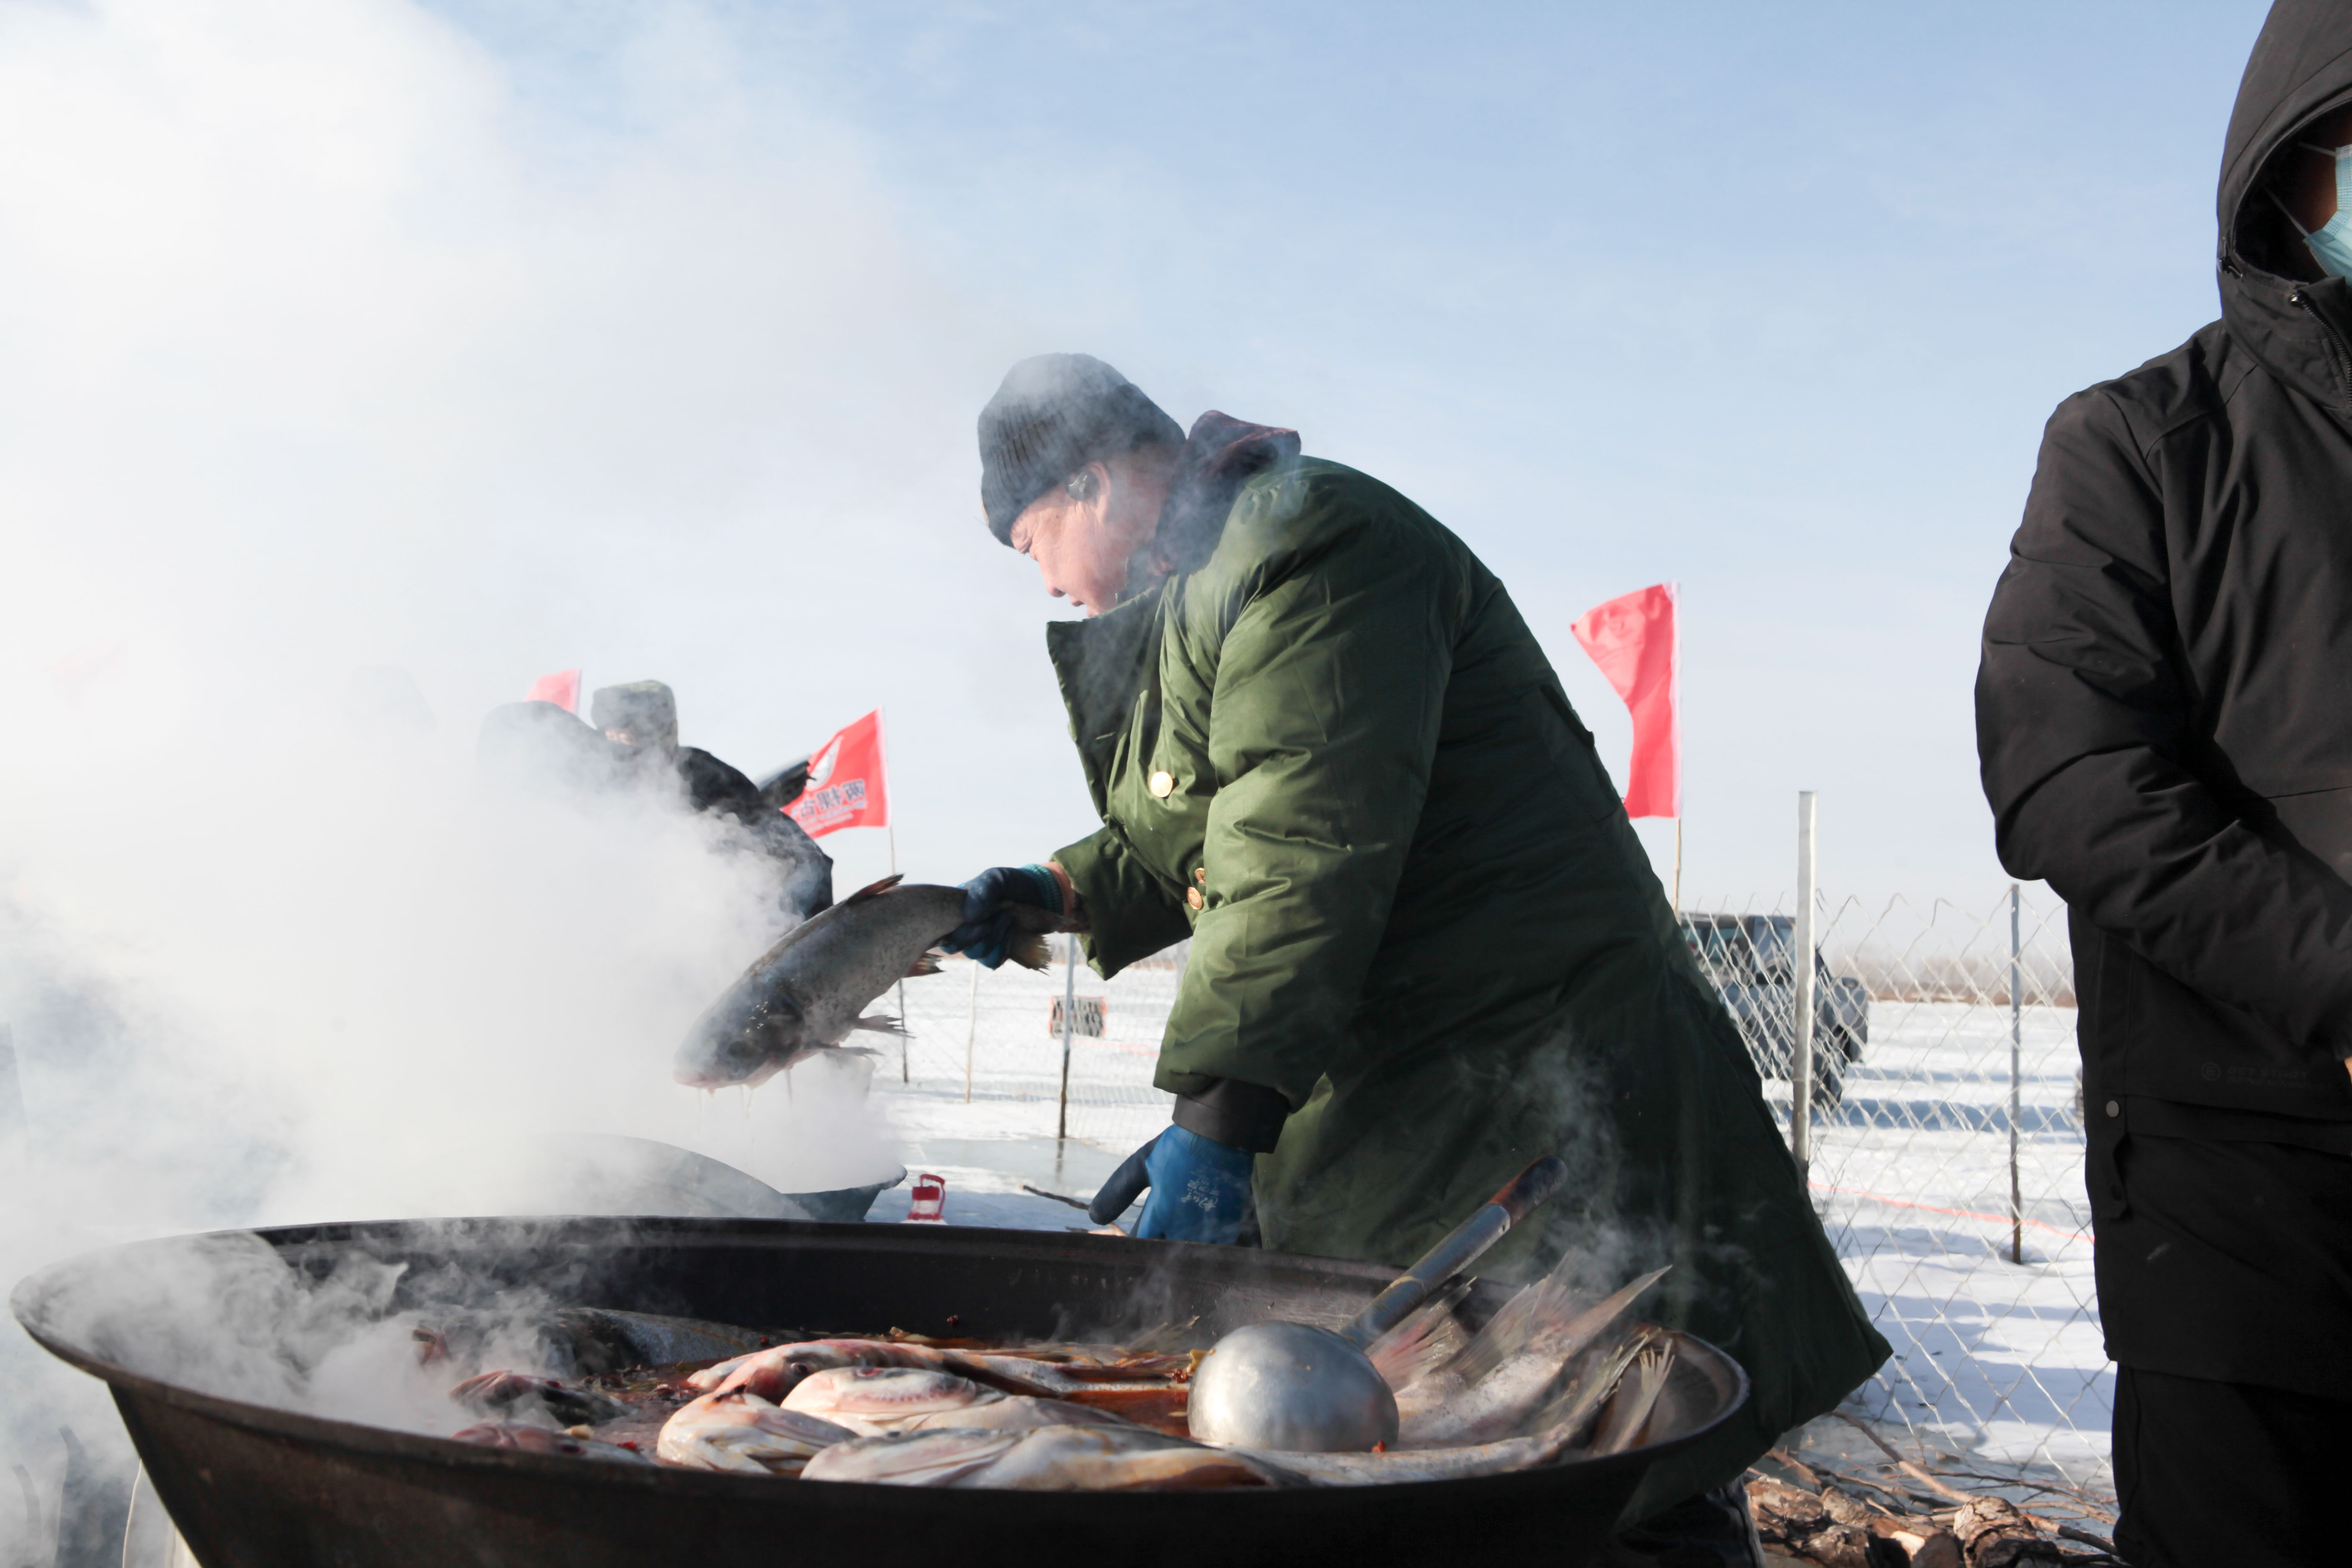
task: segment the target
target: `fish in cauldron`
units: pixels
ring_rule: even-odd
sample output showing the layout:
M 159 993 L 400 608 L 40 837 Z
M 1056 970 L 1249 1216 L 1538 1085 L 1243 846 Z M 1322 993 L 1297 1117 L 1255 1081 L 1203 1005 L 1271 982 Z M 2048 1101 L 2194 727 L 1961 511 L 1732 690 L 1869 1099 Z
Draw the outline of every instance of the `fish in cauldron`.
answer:
M 1163 1490 L 1243 1487 L 1298 1487 L 1307 1482 L 1258 1457 L 1213 1447 L 1138 1427 L 1056 1426 L 1014 1431 L 921 1430 L 888 1434 L 830 1446 L 810 1460 L 802 1479 L 807 1481 L 856 1481 L 893 1485 L 1024 1490 Z
M 664 1463 L 688 1468 L 752 1474 L 795 1475 L 814 1453 L 856 1436 L 848 1429 L 804 1413 L 785 1410 L 745 1390 L 703 1395 L 677 1411 L 660 1429 L 656 1450 Z
M 508 1418 L 542 1414 L 560 1426 L 603 1423 L 626 1415 L 630 1408 L 623 1402 L 593 1390 L 567 1385 L 560 1380 L 507 1370 L 490 1370 L 466 1380 L 451 1390 L 450 1398 L 476 1414 Z
M 828 1050 L 869 1053 L 843 1044 L 854 1030 L 901 1033 L 899 1020 L 863 1010 L 898 980 L 939 972 L 933 946 L 962 921 L 963 889 L 949 886 L 905 885 L 893 875 L 796 926 L 768 951 L 698 1019 L 677 1055 L 674 1075 L 679 1082 L 701 1088 L 757 1084 Z M 1011 906 L 1017 927 L 1010 955 L 1027 968 L 1045 966 L 1045 931 L 1066 928 L 1060 918 L 1024 906 Z
M 529 1423 L 510 1421 L 491 1421 L 467 1426 L 451 1434 L 454 1440 L 474 1445 L 633 1465 L 647 1465 L 652 1462 L 632 1448 Z
M 848 1480 L 907 1486 L 1037 1490 L 1149 1490 L 1248 1487 L 1356 1487 L 1488 1476 L 1539 1468 L 1574 1451 L 1605 1401 L 1657 1336 L 1652 1329 L 1605 1358 L 1584 1386 L 1556 1401 L 1542 1432 L 1462 1447 L 1367 1453 L 1291 1453 L 1206 1445 L 1117 1421 L 1100 1425 L 1004 1426 L 983 1431 L 974 1418 L 989 1407 L 983 1400 L 970 1399 L 961 1414 L 944 1407 L 899 1420 L 895 1428 L 828 1446 L 810 1461 L 802 1478 L 809 1481 Z M 1616 1452 L 1634 1440 L 1657 1395 L 1652 1385 L 1617 1438 L 1595 1441 L 1594 1452 Z M 922 1379 L 938 1373 L 869 1371 L 820 1373 L 801 1384 L 794 1396 L 829 1378 Z M 840 1422 L 865 1430 L 873 1425 L 843 1412 Z M 1671 1363 L 1669 1352 L 1656 1361 L 1658 1383 Z M 924 1402 L 911 1395 L 902 1402 L 910 1408 Z
M 1190 1370 L 1191 1357 L 1152 1354 L 1103 1358 L 1075 1347 L 1064 1352 L 1067 1359 L 1045 1359 L 1029 1354 L 958 1350 L 917 1343 L 851 1339 L 833 1339 L 781 1344 L 732 1358 L 690 1373 L 685 1383 L 698 1393 L 744 1388 L 763 1398 L 781 1401 L 814 1373 L 844 1367 L 895 1367 L 946 1373 L 1011 1394 L 1060 1398 L 1161 1382 L 1181 1369 Z
M 1055 1426 L 1137 1426 L 1118 1415 L 1058 1399 L 1005 1393 L 950 1373 L 905 1367 L 841 1367 L 814 1372 L 802 1380 L 782 1400 L 782 1408 L 820 1418 L 863 1436 L 917 1429 L 1013 1430 Z

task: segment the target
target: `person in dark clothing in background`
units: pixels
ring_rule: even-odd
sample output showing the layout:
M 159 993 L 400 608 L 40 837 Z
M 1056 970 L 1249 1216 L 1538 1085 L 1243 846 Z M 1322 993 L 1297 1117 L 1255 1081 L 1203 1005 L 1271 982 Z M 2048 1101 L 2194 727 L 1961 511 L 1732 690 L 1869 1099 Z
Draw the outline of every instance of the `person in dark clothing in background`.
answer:
M 717 812 L 741 823 L 786 872 L 779 900 L 784 910 L 803 920 L 832 906 L 832 861 L 797 824 L 769 803 L 750 777 L 702 749 L 680 746 L 674 691 L 661 681 L 645 680 L 599 689 L 590 698 L 591 724 L 619 752 L 624 769 L 643 776 L 642 770 L 674 771 L 696 812 Z
M 2003 863 L 2015 876 L 2045 879 L 2066 901 L 2074 952 L 2099 1300 L 2116 1376 L 2114 1436 L 2122 1553 L 2139 1568 L 2343 1561 L 2332 1489 L 2352 1441 L 2352 5 L 2279 0 L 2254 46 L 2228 132 L 2219 194 L 2221 320 L 2133 373 L 2070 397 L 2049 421 L 2024 517 L 1987 617 L 1976 699 L 1981 768 Z

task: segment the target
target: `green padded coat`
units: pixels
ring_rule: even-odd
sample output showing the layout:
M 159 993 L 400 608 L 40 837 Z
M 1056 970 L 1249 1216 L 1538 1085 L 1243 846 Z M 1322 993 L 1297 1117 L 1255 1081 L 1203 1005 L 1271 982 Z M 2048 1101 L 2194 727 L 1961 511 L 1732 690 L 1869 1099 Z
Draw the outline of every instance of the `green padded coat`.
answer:
M 1750 1405 L 1726 1430 L 1645 1482 L 1631 1518 L 1732 1478 L 1790 1427 L 1832 1408 L 1887 1356 L 1818 1224 L 1736 1027 L 1698 971 L 1591 741 L 1502 584 L 1451 532 L 1398 492 L 1342 465 L 1294 458 L 1246 480 L 1198 562 L 1095 619 L 1049 626 L 1050 648 L 1102 829 L 1057 853 L 1091 916 L 1088 958 L 1104 976 L 1189 936 L 1192 949 L 1159 1058 L 1158 1086 L 1182 1094 L 1225 1077 L 1277 1089 L 1293 1107 L 1277 1148 L 1256 1162 L 1255 1200 L 1268 1248 L 1406 1265 L 1535 1157 L 1559 1152 L 1574 1173 L 1546 1223 L 1514 1232 L 1480 1268 L 1495 1278 L 1529 1278 L 1575 1246 L 1611 1283 L 1672 1261 L 1648 1308 L 1734 1353 L 1753 1380 Z

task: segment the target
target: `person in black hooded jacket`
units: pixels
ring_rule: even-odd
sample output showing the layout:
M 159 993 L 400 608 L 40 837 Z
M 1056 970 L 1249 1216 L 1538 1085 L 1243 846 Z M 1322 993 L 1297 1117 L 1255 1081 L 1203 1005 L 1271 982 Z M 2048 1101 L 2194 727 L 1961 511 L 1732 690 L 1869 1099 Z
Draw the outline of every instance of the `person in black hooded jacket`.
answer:
M 1976 700 L 1982 774 L 2003 863 L 2015 876 L 2045 879 L 2067 903 L 2075 963 L 2099 1302 L 2116 1375 L 2114 1436 L 2122 1552 L 2137 1566 L 2341 1561 L 2330 1483 L 2352 1444 L 2352 5 L 2278 0 L 2253 47 L 2229 128 L 2219 193 L 2221 319 L 2136 371 L 2068 398 L 2049 421 L 2027 507 L 1986 622 Z

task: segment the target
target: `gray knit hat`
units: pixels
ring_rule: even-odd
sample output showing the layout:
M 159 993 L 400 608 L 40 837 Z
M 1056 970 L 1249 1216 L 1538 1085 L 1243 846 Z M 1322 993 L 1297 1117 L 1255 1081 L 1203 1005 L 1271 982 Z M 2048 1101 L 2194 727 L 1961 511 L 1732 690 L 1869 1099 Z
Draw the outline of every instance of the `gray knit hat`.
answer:
M 1034 356 L 1014 364 L 978 419 L 982 505 L 991 532 L 1009 546 L 1013 521 L 1036 499 L 1088 463 L 1120 456 L 1139 447 L 1155 444 L 1181 445 L 1185 437 L 1177 423 L 1115 369 L 1089 355 L 1059 353 Z

